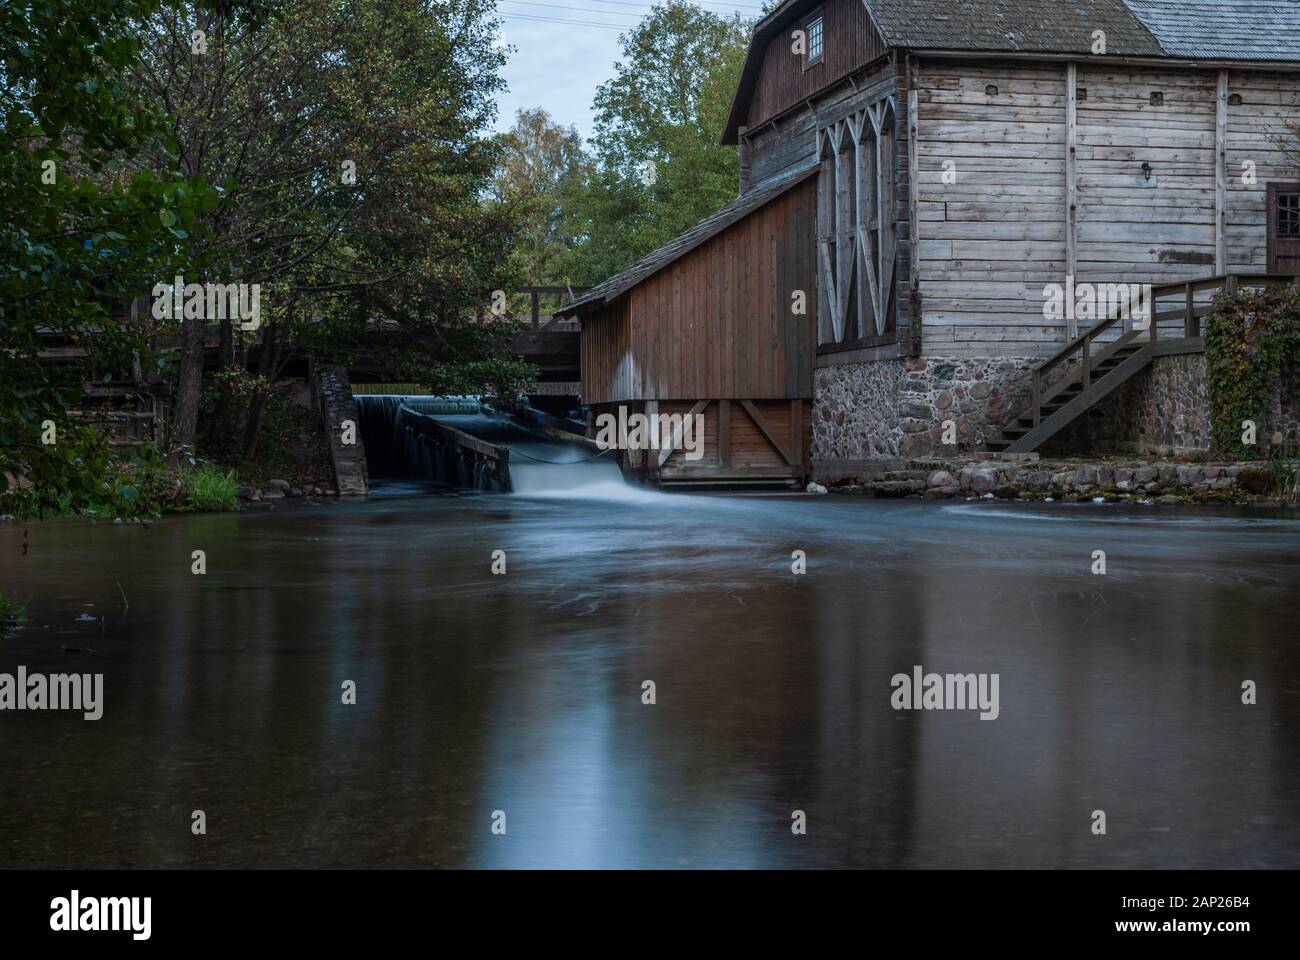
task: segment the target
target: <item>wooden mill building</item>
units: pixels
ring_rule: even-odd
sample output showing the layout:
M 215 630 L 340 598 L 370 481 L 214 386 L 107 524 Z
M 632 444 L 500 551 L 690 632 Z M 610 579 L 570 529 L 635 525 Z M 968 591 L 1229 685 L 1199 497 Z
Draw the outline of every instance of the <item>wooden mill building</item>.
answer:
M 1203 319 L 1210 296 L 1224 287 L 1300 274 L 1300 136 L 1292 125 L 1300 120 L 1300 2 L 1279 0 L 788 0 L 757 23 L 723 137 L 740 152 L 740 197 L 715 215 L 563 310 L 581 320 L 584 399 L 595 412 L 620 405 L 706 414 L 706 457 L 689 466 L 676 454 L 646 466 L 668 479 L 831 475 L 869 463 L 977 450 L 1026 450 L 1063 441 L 1089 413 L 1121 403 L 1148 408 L 1140 445 L 1195 449 L 1209 441 L 1196 395 L 1156 402 L 1162 382 L 1203 375 Z M 1152 285 L 1154 322 L 1091 305 L 1116 284 Z

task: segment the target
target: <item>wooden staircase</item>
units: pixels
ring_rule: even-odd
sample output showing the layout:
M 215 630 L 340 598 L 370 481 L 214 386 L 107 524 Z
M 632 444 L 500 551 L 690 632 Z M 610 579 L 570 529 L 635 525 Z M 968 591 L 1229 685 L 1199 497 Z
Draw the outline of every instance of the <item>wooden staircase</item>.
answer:
M 1201 319 L 1211 311 L 1213 298 L 1221 293 L 1234 294 L 1239 288 L 1281 286 L 1297 281 L 1294 276 L 1258 274 L 1213 276 L 1202 280 L 1152 286 L 1149 318 L 1138 328 L 1122 310 L 1083 333 L 1034 370 L 1032 378 L 1033 398 L 1029 407 L 986 444 L 988 451 L 1015 454 L 1032 452 L 1149 365 L 1160 354 L 1204 352 Z M 1177 294 L 1182 300 L 1175 309 L 1160 311 L 1161 300 Z M 1048 375 L 1062 365 L 1068 365 L 1064 373 L 1047 386 Z M 1109 330 L 1116 339 L 1102 339 Z

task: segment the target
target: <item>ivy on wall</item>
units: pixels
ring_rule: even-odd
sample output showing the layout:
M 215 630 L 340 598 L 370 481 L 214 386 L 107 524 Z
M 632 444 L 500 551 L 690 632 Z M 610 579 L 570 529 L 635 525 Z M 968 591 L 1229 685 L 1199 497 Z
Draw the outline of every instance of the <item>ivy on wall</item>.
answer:
M 1276 427 L 1272 422 L 1272 399 L 1279 383 L 1300 397 L 1300 300 L 1300 286 L 1240 291 L 1232 296 L 1218 297 L 1207 322 L 1205 355 L 1211 411 L 1211 425 L 1215 447 L 1220 453 L 1240 459 L 1260 459 Z M 1255 424 L 1256 445 L 1243 443 L 1244 422 Z

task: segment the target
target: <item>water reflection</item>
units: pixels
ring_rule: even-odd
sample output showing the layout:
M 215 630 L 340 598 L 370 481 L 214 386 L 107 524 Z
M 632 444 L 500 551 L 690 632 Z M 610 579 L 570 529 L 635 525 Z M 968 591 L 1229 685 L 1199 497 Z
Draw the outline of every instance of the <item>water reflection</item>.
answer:
M 0 527 L 0 584 L 33 597 L 29 628 L 0 643 L 0 670 L 105 672 L 105 719 L 91 723 L 64 714 L 0 713 L 0 844 L 7 866 L 874 866 L 1300 866 L 1300 767 L 1295 734 L 1300 689 L 1294 626 L 1300 523 L 1254 513 L 891 503 L 836 498 L 644 496 L 628 501 L 543 500 L 510 496 L 378 497 L 369 503 L 266 508 L 235 516 L 175 517 L 151 527 L 50 523 L 30 527 L 30 554 L 21 556 L 22 528 Z M 998 672 L 1002 715 L 890 710 L 889 678 L 918 664 L 937 672 Z M 206 810 L 209 835 L 190 836 L 191 810 Z M 1107 811 L 1108 837 L 1090 835 L 1091 810 Z M 1240 705 L 1241 681 L 1257 681 L 1259 705 Z M 207 550 L 207 576 L 190 574 L 191 550 Z M 1089 574 L 1093 550 L 1107 551 L 1108 576 Z M 790 834 L 792 810 L 807 811 L 808 836 Z M 507 551 L 508 575 L 491 575 L 490 552 Z M 807 551 L 808 575 L 790 574 L 793 550 Z M 491 835 L 492 811 L 506 811 L 508 834 Z M 358 704 L 340 703 L 343 681 L 356 681 Z M 656 682 L 657 704 L 642 705 L 642 681 Z

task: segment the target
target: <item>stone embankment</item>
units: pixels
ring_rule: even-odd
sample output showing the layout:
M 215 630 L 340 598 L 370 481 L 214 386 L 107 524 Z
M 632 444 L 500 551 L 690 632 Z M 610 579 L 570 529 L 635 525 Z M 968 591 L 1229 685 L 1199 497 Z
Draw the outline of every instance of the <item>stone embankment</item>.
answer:
M 1190 463 L 1143 459 L 1080 460 L 974 459 L 917 459 L 869 476 L 838 479 L 828 485 L 834 493 L 861 493 L 878 497 L 1024 499 L 1133 501 L 1172 504 L 1194 502 L 1242 503 L 1253 502 L 1280 503 L 1286 496 L 1279 490 L 1279 477 L 1270 462 Z

